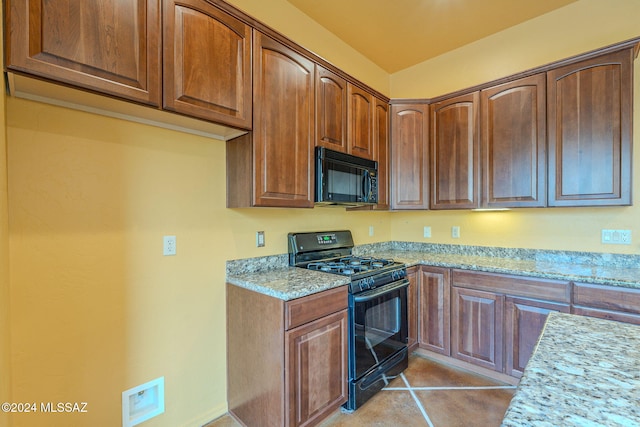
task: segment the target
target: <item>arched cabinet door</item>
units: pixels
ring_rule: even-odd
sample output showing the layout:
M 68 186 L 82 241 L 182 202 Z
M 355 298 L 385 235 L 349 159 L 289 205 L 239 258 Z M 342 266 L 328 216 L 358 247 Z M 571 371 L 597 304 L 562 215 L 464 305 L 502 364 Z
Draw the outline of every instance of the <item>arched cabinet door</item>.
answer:
M 486 89 L 481 91 L 481 104 L 482 206 L 490 208 L 511 207 L 546 207 L 546 77 L 544 72 Z
M 547 78 L 549 169 L 549 206 L 631 205 L 632 119 L 633 88 L 632 83 L 634 52 L 631 48 L 548 71 Z
M 251 28 L 204 0 L 164 0 L 163 20 L 164 24 L 164 62 L 163 75 L 164 85 L 163 108 L 188 115 L 245 129 L 251 129 L 252 122 L 251 73 Z
M 316 79 L 316 119 L 317 137 L 316 144 L 336 151 L 347 152 L 347 84 L 346 80 L 332 72 L 320 66 L 317 66 Z
M 428 209 L 428 168 L 429 106 L 425 104 L 391 104 L 391 111 L 391 204 L 391 208 L 395 210 L 414 209 Z
M 479 201 L 479 91 L 458 96 L 435 103 L 430 106 L 431 152 L 431 209 L 459 209 L 478 208 Z
M 7 6 L 10 29 L 7 33 L 7 68 L 11 70 L 149 105 L 159 106 L 161 95 L 161 42 L 160 0 L 103 0 L 83 1 L 79 0 L 63 2 L 38 0 L 10 0 Z
M 254 129 L 253 136 L 254 188 L 253 206 L 313 207 L 313 195 L 314 115 L 314 78 L 315 64 L 307 58 L 267 36 L 256 31 L 254 35 Z

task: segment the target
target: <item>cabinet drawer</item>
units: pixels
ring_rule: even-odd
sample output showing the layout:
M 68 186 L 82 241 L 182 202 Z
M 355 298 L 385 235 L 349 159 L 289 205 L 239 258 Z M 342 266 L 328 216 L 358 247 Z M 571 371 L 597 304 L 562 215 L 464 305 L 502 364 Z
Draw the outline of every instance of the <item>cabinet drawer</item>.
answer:
M 570 289 L 569 282 L 500 274 L 454 270 L 453 273 L 453 285 L 463 287 L 510 295 L 547 300 L 566 303 L 570 303 Z
M 640 314 L 640 289 L 624 288 L 609 286 L 575 283 L 573 290 L 573 304 L 596 308 Z
M 340 287 L 286 302 L 285 309 L 285 329 L 288 330 L 325 316 L 341 310 L 347 308 L 348 304 L 348 290 L 346 285 Z

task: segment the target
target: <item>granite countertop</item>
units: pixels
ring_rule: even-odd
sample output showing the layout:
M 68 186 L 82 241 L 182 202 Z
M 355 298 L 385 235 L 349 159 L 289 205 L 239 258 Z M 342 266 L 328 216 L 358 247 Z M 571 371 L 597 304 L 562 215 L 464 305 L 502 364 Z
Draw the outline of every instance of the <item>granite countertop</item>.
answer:
M 579 282 L 640 289 L 640 256 L 564 251 L 538 250 L 404 242 L 396 241 L 355 246 L 354 255 L 390 258 L 410 266 L 421 264 L 439 267 L 452 268 Z M 278 298 L 286 301 L 347 284 L 348 278 L 331 274 L 288 267 L 288 254 L 227 261 L 227 282 Z
M 347 277 L 293 267 L 285 267 L 261 272 L 249 272 L 228 276 L 226 282 L 283 300 L 287 301 L 348 284 L 351 280 Z
M 516 259 L 499 257 L 472 255 L 425 253 L 412 251 L 393 250 L 371 253 L 375 257 L 390 258 L 410 266 L 423 264 L 437 267 L 456 268 L 469 270 L 553 279 L 625 287 L 640 288 L 640 268 L 636 268 L 616 266 L 605 266 L 556 262 L 549 260 Z
M 640 426 L 640 326 L 599 319 L 560 313 L 550 313 L 534 353 L 528 363 L 502 423 L 502 427 L 517 427 L 532 426 L 543 427 Z

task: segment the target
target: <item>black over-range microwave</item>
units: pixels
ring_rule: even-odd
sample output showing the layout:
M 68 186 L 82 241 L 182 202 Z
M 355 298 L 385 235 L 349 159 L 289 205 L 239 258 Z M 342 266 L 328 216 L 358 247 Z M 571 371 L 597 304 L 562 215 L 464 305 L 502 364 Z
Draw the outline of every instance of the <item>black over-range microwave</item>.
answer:
M 377 183 L 378 173 L 377 162 L 359 157 L 321 147 L 316 147 L 316 179 L 315 204 L 320 205 L 336 205 L 357 206 L 378 204 L 378 187 Z

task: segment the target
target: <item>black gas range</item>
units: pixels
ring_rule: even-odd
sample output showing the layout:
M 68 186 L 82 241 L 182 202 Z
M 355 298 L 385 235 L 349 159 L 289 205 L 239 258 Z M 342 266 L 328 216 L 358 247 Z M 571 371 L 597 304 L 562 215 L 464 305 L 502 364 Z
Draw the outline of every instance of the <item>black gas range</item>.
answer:
M 356 256 L 352 254 L 354 245 L 351 232 L 347 230 L 340 231 L 301 233 L 288 233 L 289 253 L 289 265 L 302 268 L 347 276 L 351 279 L 349 286 L 349 353 L 348 358 L 349 394 L 348 401 L 344 406 L 347 411 L 354 411 L 386 385 L 391 378 L 400 374 L 408 365 L 407 332 L 407 290 L 409 283 L 406 277 L 406 268 L 404 264 L 388 259 Z
M 380 287 L 406 277 L 406 266 L 391 259 L 352 255 L 354 244 L 351 232 L 347 230 L 340 231 L 303 233 L 289 233 L 288 237 L 289 253 L 289 264 L 293 266 L 351 277 L 350 293 L 355 294 Z

